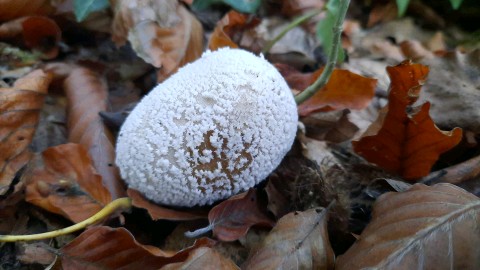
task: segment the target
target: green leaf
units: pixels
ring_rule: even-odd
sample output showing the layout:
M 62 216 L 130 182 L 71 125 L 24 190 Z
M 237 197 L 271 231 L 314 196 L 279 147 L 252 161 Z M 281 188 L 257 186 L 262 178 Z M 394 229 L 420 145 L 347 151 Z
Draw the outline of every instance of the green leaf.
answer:
M 98 11 L 105 9 L 110 6 L 108 0 L 74 0 L 74 11 L 76 18 L 77 22 L 80 22 L 84 20 L 89 14 L 93 12 Z
M 404 16 L 410 1 L 411 0 L 396 0 L 396 2 L 398 10 L 398 17 L 402 17 Z
M 318 39 L 322 42 L 322 46 L 326 55 L 329 55 L 332 46 L 333 40 L 333 28 L 337 19 L 339 15 L 340 0 L 329 0 L 326 6 L 326 15 L 324 19 L 320 21 L 317 25 L 317 35 Z M 340 45 L 337 54 L 337 62 L 342 63 L 345 57 L 343 49 Z
M 459 8 L 463 1 L 464 0 L 450 0 L 450 4 L 451 3 L 453 9 L 456 10 Z
M 195 0 L 193 3 L 192 8 L 198 10 L 203 10 L 207 8 L 212 5 L 222 3 L 228 5 L 234 9 L 240 12 L 245 13 L 255 13 L 261 4 L 262 0 Z

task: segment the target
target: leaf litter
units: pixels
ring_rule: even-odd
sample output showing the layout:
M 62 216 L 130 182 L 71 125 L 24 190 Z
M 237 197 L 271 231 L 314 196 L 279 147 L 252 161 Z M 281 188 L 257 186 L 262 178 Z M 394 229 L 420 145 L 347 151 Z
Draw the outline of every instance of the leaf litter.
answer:
M 164 81 L 179 68 L 199 57 L 206 47 L 213 50 L 226 46 L 237 47 L 259 53 L 271 39 L 298 16 L 326 6 L 328 1 L 289 0 L 277 5 L 266 0 L 255 14 L 243 14 L 222 3 L 198 12 L 191 1 L 117 0 L 108 9 L 91 12 L 82 23 L 75 22 L 73 1 L 6 1 L 0 2 L 0 75 L 2 88 L 0 92 L 0 146 L 3 165 L 0 174 L 0 234 L 29 234 L 62 228 L 90 217 L 113 199 L 129 195 L 134 207 L 120 219 L 110 218 L 77 234 L 31 243 L 0 244 L 0 266 L 12 268 L 55 265 L 68 269 L 126 269 L 148 268 L 167 269 L 356 269 L 364 267 L 416 267 L 422 264 L 437 269 L 448 266 L 473 270 L 479 263 L 477 228 L 478 212 L 478 88 L 478 43 L 461 44 L 471 36 L 435 6 L 417 2 L 407 8 L 405 17 L 398 19 L 396 3 L 356 2 L 351 4 L 341 40 L 349 58 L 335 70 L 328 85 L 314 97 L 298 107 L 300 118 L 296 142 L 281 164 L 265 181 L 249 191 L 207 207 L 197 208 L 164 207 L 147 200 L 136 191 L 126 189 L 113 163 L 117 128 L 139 99 L 158 82 Z M 282 74 L 295 94 L 309 86 L 322 72 L 325 50 L 315 33 L 316 24 L 326 16 L 321 12 L 285 35 L 265 56 Z M 219 22 L 207 22 L 201 12 L 218 14 Z M 202 237 L 196 241 L 183 234 L 201 229 Z

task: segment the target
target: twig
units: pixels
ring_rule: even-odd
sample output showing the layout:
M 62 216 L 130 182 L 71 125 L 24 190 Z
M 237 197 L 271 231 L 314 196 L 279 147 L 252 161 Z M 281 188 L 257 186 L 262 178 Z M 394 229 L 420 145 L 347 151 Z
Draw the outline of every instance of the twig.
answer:
M 303 23 L 309 19 L 320 13 L 321 11 L 320 9 L 316 9 L 312 11 L 299 17 L 292 22 L 286 27 L 272 40 L 271 40 L 266 44 L 262 50 L 262 54 L 267 54 L 274 45 L 277 42 L 285 36 L 285 34 L 297 26 Z
M 56 237 L 63 235 L 69 234 L 76 231 L 83 229 L 90 225 L 94 224 L 101 220 L 105 218 L 114 212 L 120 209 L 128 209 L 132 206 L 132 202 L 130 198 L 120 198 L 113 201 L 108 204 L 101 210 L 97 213 L 89 218 L 79 223 L 73 225 L 69 227 L 49 232 L 37 234 L 27 235 L 0 235 L 0 242 L 9 242 L 28 241 L 41 240 Z
M 351 0 L 337 0 L 340 1 L 339 12 L 337 19 L 333 27 L 333 37 L 332 46 L 328 56 L 328 60 L 326 65 L 322 73 L 319 77 L 315 82 L 300 93 L 295 96 L 295 100 L 298 105 L 302 103 L 311 97 L 322 88 L 326 85 L 336 64 L 338 51 L 340 44 L 340 40 L 343 27 L 343 24 L 350 1 Z
M 188 231 L 184 233 L 185 236 L 189 238 L 194 238 L 204 234 L 214 229 L 214 224 L 209 224 L 209 225 L 203 228 L 198 229 L 194 231 Z
M 427 176 L 421 179 L 420 182 L 426 184 L 430 185 L 441 182 L 445 183 L 458 184 L 465 182 L 479 176 L 480 174 L 480 155 L 470 159 L 456 165 L 437 171 L 431 173 Z

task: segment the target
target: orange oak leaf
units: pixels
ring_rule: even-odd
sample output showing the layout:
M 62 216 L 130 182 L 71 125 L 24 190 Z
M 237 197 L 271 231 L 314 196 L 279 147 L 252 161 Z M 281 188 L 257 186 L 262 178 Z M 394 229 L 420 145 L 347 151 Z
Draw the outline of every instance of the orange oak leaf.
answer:
M 26 201 L 38 206 L 46 210 L 63 216 L 74 222 L 79 222 L 84 220 L 95 214 L 111 201 L 111 197 L 109 191 L 103 186 L 101 177 L 92 165 L 92 161 L 89 156 L 87 151 L 79 144 L 68 143 L 49 148 L 39 154 L 36 154 L 29 164 L 23 178 L 26 183 Z
M 108 269 L 159 269 L 163 266 L 172 263 L 182 262 L 188 259 L 190 253 L 200 247 L 212 247 L 216 241 L 206 238 L 199 239 L 191 246 L 179 251 L 164 251 L 154 246 L 147 245 L 143 245 L 137 242 L 132 234 L 124 228 L 112 228 L 105 226 L 99 226 L 88 229 L 68 244 L 61 248 L 60 252 L 62 261 L 62 265 L 64 269 L 83 269 L 87 270 Z
M 437 128 L 428 113 L 430 106 L 428 102 L 417 108 L 410 107 L 419 98 L 419 93 L 428 73 L 428 67 L 420 64 L 415 64 L 407 60 L 396 66 L 386 68 L 391 80 L 388 105 L 382 111 L 378 119 L 372 124 L 359 141 L 352 142 L 354 151 L 369 161 L 387 170 L 398 174 L 408 180 L 414 180 L 427 175 L 434 163 L 438 160 L 439 156 L 459 143 L 462 137 L 462 131 L 459 127 L 449 131 L 442 131 Z
M 208 212 L 199 210 L 200 211 L 189 210 L 191 209 L 180 210 L 164 207 L 151 202 L 144 197 L 139 191 L 132 189 L 128 189 L 127 192 L 128 196 L 132 199 L 132 205 L 139 208 L 146 209 L 150 216 L 154 220 L 160 220 L 158 219 L 167 220 L 172 220 L 176 221 L 191 220 L 206 218 Z
M 232 197 L 227 200 L 222 202 L 210 210 L 208 217 L 210 225 L 213 229 L 213 233 L 216 238 L 222 241 L 234 241 L 245 235 L 252 225 L 259 225 L 272 227 L 274 223 L 266 214 L 264 210 L 259 205 L 257 198 L 257 191 L 254 189 L 250 189 L 249 191 Z
M 222 47 L 239 48 L 238 44 L 233 40 L 235 40 L 234 36 L 240 36 L 245 29 L 249 29 L 258 25 L 260 21 L 246 14 L 243 14 L 232 10 L 225 15 L 217 24 L 209 40 L 208 47 L 212 51 Z
M 18 170 L 28 163 L 32 153 L 28 150 L 28 146 L 31 142 L 37 126 L 40 116 L 40 111 L 43 105 L 45 96 L 51 81 L 51 75 L 40 70 L 36 70 L 17 80 L 12 88 L 0 88 L 0 190 L 0 195 L 3 195 L 9 188 L 10 184 Z
M 367 107 L 370 102 L 374 97 L 377 80 L 364 77 L 346 70 L 339 69 L 335 69 L 326 85 L 312 97 L 298 106 L 299 116 L 306 116 L 314 112 L 348 109 L 352 109 L 359 110 Z M 323 73 L 323 67 L 313 73 L 303 74 L 285 65 L 277 64 L 276 67 L 284 77 L 291 88 L 298 90 L 303 90 L 314 82 Z

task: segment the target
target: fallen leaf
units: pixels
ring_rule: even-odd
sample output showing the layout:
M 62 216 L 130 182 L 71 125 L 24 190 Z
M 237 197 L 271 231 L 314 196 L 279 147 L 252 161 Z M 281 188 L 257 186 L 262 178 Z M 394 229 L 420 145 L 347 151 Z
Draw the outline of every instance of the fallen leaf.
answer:
M 147 200 L 139 191 L 132 189 L 128 189 L 127 192 L 128 196 L 132 199 L 132 206 L 139 208 L 146 209 L 153 220 L 170 220 L 179 221 L 201 219 L 207 217 L 207 213 L 203 211 L 195 211 L 188 209 L 182 210 L 178 210 L 164 207 L 153 203 Z
M 107 204 L 112 200 L 108 190 L 103 186 L 101 177 L 96 171 L 92 165 L 92 161 L 87 152 L 81 145 L 70 143 L 48 148 L 40 154 L 36 154 L 29 163 L 27 171 L 24 174 L 22 179 L 26 182 L 26 201 L 38 206 L 50 212 L 62 215 L 67 218 L 76 223 L 84 220 L 97 213 Z
M 59 49 L 59 43 L 61 39 L 61 30 L 55 21 L 47 17 L 41 16 L 28 16 L 4 23 L 0 25 L 0 39 L 11 38 L 18 36 L 23 36 L 23 44 L 27 47 L 41 53 L 41 57 L 45 59 L 53 59 L 58 55 Z
M 28 161 L 31 157 L 31 152 L 27 149 L 34 135 L 39 119 L 40 111 L 43 105 L 44 99 L 51 81 L 51 75 L 39 70 L 35 70 L 25 76 L 17 80 L 12 88 L 0 88 L 0 121 L 0 195 L 3 195 L 9 188 L 10 184 L 18 170 L 20 170 Z
M 217 24 L 212 34 L 209 39 L 208 48 L 213 51 L 219 48 L 223 47 L 238 48 L 239 37 L 241 37 L 243 31 L 255 27 L 260 21 L 257 19 L 253 18 L 249 15 L 240 13 L 236 11 L 232 10 L 225 15 Z
M 459 143 L 462 137 L 462 129 L 456 128 L 449 132 L 439 130 L 428 115 L 430 104 L 426 103 L 415 109 L 409 108 L 413 113 L 407 113 L 408 108 L 418 99 L 419 93 L 428 73 L 428 67 L 418 64 L 413 64 L 409 61 L 405 61 L 398 65 L 386 68 L 391 80 L 388 106 L 383 109 L 377 121 L 372 124 L 359 141 L 352 141 L 354 151 L 369 161 L 378 165 L 388 171 L 396 173 L 408 180 L 414 180 L 427 175 L 433 165 L 438 159 L 440 154 L 445 152 Z
M 184 262 L 178 263 L 169 264 L 161 268 L 161 270 L 194 269 L 219 269 L 223 270 L 236 269 L 241 269 L 233 263 L 230 259 L 226 258 L 212 248 L 204 247 L 200 247 L 190 252 L 189 257 Z
M 68 117 L 69 142 L 77 143 L 86 148 L 93 162 L 94 167 L 102 177 L 103 184 L 109 191 L 113 199 L 124 197 L 125 193 L 124 184 L 121 179 L 117 168 L 114 163 L 115 155 L 114 138 L 99 116 L 99 112 L 107 110 L 107 105 L 108 89 L 106 84 L 99 75 L 90 70 L 85 68 L 77 67 L 72 70 L 69 75 L 64 81 L 64 88 L 67 98 L 69 106 Z
M 21 17 L 31 15 L 47 15 L 53 13 L 55 9 L 51 5 L 52 0 L 2 0 L 0 3 L 0 21 L 7 21 Z
M 450 184 L 439 184 L 431 187 L 420 184 L 416 184 L 406 192 L 398 193 L 391 192 L 383 195 L 377 200 L 374 206 L 371 221 L 360 236 L 358 241 L 344 254 L 339 257 L 336 264 L 336 269 L 411 269 L 476 269 L 480 263 L 480 253 L 477 247 L 480 245 L 480 237 L 478 230 L 480 215 L 480 199 L 460 188 Z
M 334 254 L 329 242 L 326 223 L 327 217 L 327 210 L 319 208 L 309 210 L 302 212 L 293 212 L 281 218 L 260 246 L 252 251 L 243 268 L 248 269 L 322 269 L 333 269 L 334 259 Z
M 200 247 L 212 247 L 215 241 L 207 238 L 202 238 L 196 241 L 194 245 L 178 252 L 161 250 L 156 247 L 138 243 L 130 232 L 124 228 L 112 228 L 104 226 L 99 226 L 88 229 L 75 239 L 60 249 L 62 264 L 64 269 L 83 269 L 87 270 L 114 269 L 158 269 L 166 264 L 185 261 L 192 251 Z
M 286 187 L 282 189 L 282 180 L 285 180 L 274 177 L 270 177 L 268 182 L 265 187 L 265 191 L 268 197 L 268 204 L 267 206 L 268 210 L 274 214 L 276 218 L 280 218 L 287 214 L 291 210 L 291 205 L 288 196 L 285 191 Z
M 275 224 L 266 214 L 264 210 L 260 207 L 257 198 L 257 191 L 254 189 L 250 189 L 249 191 L 232 197 L 227 200 L 222 202 L 210 210 L 208 217 L 211 227 L 213 227 L 213 235 L 218 239 L 222 241 L 234 241 L 245 235 L 251 226 L 256 225 L 267 226 L 271 227 Z
M 313 9 L 318 9 L 318 10 L 322 9 L 325 5 L 325 1 L 313 0 L 286 0 L 281 2 L 281 12 L 282 14 L 290 17 L 302 14 L 312 10 Z
M 139 56 L 147 62 L 160 69 L 158 76 L 158 81 L 162 81 L 177 70 L 180 67 L 199 58 L 203 50 L 203 29 L 200 23 L 186 8 L 175 0 L 141 0 L 133 2 L 128 0 L 113 0 L 111 2 L 114 15 L 112 39 L 118 45 L 123 45 L 128 39 Z
M 333 71 L 327 84 L 312 97 L 303 103 L 299 105 L 298 109 L 301 116 L 306 116 L 314 112 L 348 109 L 360 110 L 368 106 L 375 93 L 375 88 L 377 80 L 364 77 L 346 70 L 337 69 Z M 303 90 L 314 82 L 323 73 L 323 68 L 309 74 L 304 74 L 294 71 L 283 66 L 277 65 L 277 67 L 291 88 L 298 90 Z

